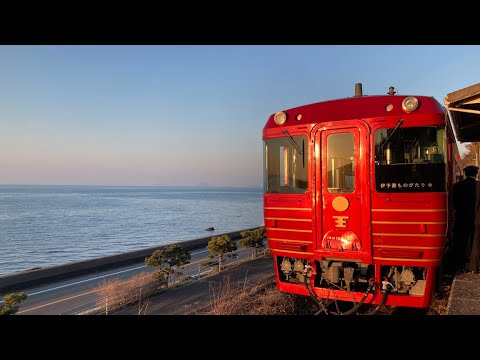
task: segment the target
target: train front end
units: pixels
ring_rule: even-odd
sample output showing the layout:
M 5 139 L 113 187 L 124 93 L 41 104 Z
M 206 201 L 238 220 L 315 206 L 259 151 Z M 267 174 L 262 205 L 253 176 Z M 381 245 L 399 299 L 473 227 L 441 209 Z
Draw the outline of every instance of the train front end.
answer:
M 273 256 L 277 287 L 281 291 L 311 296 L 320 304 L 342 301 L 352 302 L 357 307 L 363 304 L 392 305 L 419 308 L 426 308 L 430 306 L 447 233 L 448 203 L 448 189 L 452 182 L 452 173 L 449 168 L 452 158 L 453 135 L 442 106 L 433 97 L 392 95 L 372 96 L 357 94 L 353 97 L 316 103 L 278 112 L 270 116 L 263 130 L 264 152 L 264 220 L 270 251 Z

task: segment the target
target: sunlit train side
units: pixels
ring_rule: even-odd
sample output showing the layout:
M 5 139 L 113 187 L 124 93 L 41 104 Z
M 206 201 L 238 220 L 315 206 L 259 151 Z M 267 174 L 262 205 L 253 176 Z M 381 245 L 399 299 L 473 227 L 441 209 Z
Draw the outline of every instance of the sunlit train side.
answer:
M 397 95 L 392 87 L 383 95 L 362 95 L 362 84 L 356 84 L 354 96 L 340 99 L 320 102 L 280 111 L 270 116 L 263 130 L 264 156 L 264 220 L 269 247 L 274 260 L 277 287 L 280 291 L 311 296 L 321 305 L 333 300 L 352 302 L 352 312 L 362 304 L 391 305 L 418 308 L 426 308 L 430 306 L 441 263 L 450 220 L 451 188 L 455 178 L 456 143 L 446 109 L 433 97 Z

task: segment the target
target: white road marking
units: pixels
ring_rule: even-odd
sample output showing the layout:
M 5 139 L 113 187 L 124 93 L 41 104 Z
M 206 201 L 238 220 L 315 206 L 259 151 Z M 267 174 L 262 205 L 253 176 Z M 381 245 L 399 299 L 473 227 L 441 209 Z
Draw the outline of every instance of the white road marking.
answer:
M 32 293 L 27 293 L 28 297 L 48 292 L 68 287 L 95 280 L 112 276 L 131 271 L 146 267 L 146 265 L 142 265 L 142 266 L 120 271 L 113 273 L 105 275 L 95 277 L 88 279 L 83 280 L 68 284 L 59 286 L 52 288 L 47 289 Z

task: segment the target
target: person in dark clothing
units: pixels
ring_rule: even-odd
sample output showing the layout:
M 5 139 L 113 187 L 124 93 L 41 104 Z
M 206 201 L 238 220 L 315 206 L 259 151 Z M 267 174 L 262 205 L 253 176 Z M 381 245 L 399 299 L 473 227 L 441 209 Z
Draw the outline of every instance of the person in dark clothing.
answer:
M 479 168 L 476 166 L 471 165 L 464 168 L 465 178 L 453 185 L 453 207 L 455 211 L 455 220 L 453 229 L 454 235 L 452 247 L 452 265 L 455 270 L 462 272 L 467 270 L 467 261 L 469 260 L 475 231 L 475 196 L 477 183 L 476 178 Z
M 470 260 L 469 264 L 468 271 L 475 273 L 479 273 L 480 259 L 480 182 L 477 182 L 476 185 L 475 208 L 475 229 L 470 256 Z

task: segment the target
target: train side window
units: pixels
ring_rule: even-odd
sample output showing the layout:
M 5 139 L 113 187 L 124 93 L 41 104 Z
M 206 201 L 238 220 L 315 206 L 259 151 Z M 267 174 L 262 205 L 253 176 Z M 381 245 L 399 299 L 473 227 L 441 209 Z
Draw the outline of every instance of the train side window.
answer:
M 268 139 L 264 141 L 264 193 L 298 194 L 305 193 L 308 189 L 308 150 L 307 146 L 308 142 L 306 136 L 280 137 L 282 138 Z
M 354 149 L 354 137 L 353 133 L 338 133 L 328 135 L 327 140 L 327 184 L 328 192 L 333 193 L 353 193 L 355 189 Z

